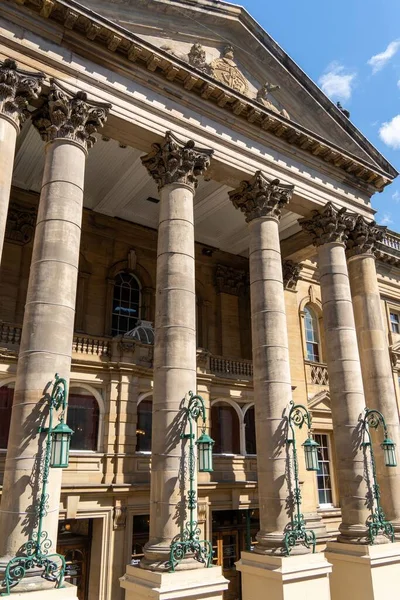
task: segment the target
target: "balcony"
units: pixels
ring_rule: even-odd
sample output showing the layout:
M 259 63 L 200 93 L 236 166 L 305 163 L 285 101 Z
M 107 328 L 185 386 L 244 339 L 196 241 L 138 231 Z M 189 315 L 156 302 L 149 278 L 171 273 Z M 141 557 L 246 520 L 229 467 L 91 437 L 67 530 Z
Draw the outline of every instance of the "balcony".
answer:
M 400 266 L 400 236 L 398 233 L 388 230 L 387 230 L 382 241 L 377 244 L 377 258 L 382 261 L 389 264 L 394 265 L 398 267 Z
M 328 372 L 326 364 L 307 361 L 305 361 L 306 377 L 307 384 L 320 386 L 329 387 L 329 379 Z

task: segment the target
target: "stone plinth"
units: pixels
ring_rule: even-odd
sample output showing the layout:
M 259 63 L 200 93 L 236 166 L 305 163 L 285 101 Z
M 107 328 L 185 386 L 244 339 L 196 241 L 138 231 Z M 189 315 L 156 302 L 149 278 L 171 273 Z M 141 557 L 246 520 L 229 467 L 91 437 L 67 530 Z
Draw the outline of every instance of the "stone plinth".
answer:
M 160 572 L 155 572 L 128 565 L 126 573 L 120 580 L 121 586 L 125 591 L 125 600 L 196 600 L 222 600 L 224 591 L 228 588 L 228 582 L 222 575 L 222 568 L 215 566 L 208 568 L 182 571 L 174 573 Z
M 241 559 L 236 565 L 242 576 L 242 600 L 260 600 L 264 598 L 271 600 L 330 600 L 329 575 L 332 569 L 330 564 L 322 553 L 284 557 L 257 554 L 250 552 L 241 552 Z
M 327 544 L 326 558 L 332 565 L 332 573 L 330 578 L 331 594 L 331 600 L 385 600 L 397 597 L 400 581 L 400 543 L 369 546 L 332 542 Z
M 14 600 L 19 599 L 24 600 L 53 600 L 76 599 L 78 598 L 77 593 L 77 587 L 68 583 L 64 583 L 63 587 L 59 589 L 55 588 L 54 589 L 42 590 L 31 591 L 27 590 L 23 592 L 12 592 L 10 597 Z

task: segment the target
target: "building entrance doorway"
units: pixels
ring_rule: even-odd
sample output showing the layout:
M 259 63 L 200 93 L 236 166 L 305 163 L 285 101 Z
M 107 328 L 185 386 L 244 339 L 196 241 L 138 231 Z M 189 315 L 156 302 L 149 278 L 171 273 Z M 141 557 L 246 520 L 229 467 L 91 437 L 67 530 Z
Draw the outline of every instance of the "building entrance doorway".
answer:
M 250 550 L 254 547 L 255 541 L 255 537 L 259 529 L 259 522 L 258 509 L 240 510 L 213 511 L 212 516 L 212 530 L 213 562 L 217 565 L 222 566 L 223 574 L 229 581 L 229 585 L 228 589 L 224 594 L 224 600 L 241 600 L 241 587 L 240 574 L 236 569 L 235 563 L 240 559 L 240 554 L 242 550 Z
M 65 581 L 78 587 L 77 594 L 79 600 L 88 600 L 88 590 L 90 559 L 92 532 L 92 519 L 83 519 L 77 520 L 60 521 L 59 528 L 57 546 L 57 552 L 65 557 L 66 565 Z

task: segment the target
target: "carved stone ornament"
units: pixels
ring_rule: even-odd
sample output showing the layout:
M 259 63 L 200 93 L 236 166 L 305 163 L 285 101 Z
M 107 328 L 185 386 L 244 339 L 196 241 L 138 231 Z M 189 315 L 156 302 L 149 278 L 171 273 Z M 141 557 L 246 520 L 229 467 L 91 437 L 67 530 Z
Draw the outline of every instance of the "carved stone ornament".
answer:
M 236 269 L 232 267 L 219 264 L 216 268 L 216 272 L 215 277 L 217 289 L 219 293 L 222 293 L 239 296 L 244 289 L 246 282 L 246 273 L 242 270 Z
M 181 183 L 189 186 L 195 189 L 198 184 L 197 177 L 203 173 L 209 166 L 213 150 L 209 149 L 197 148 L 194 141 L 190 140 L 186 142 L 180 140 L 169 131 L 165 135 L 164 141 L 160 144 L 156 143 L 152 145 L 152 151 L 141 158 L 143 164 L 156 182 L 159 189 L 168 184 L 177 183 Z
M 315 246 L 319 246 L 328 243 L 338 242 L 345 243 L 349 233 L 353 226 L 353 221 L 350 215 L 346 212 L 346 208 L 337 208 L 329 201 L 321 212 L 315 210 L 311 219 L 302 218 L 298 222 L 304 230 L 311 234 L 312 239 Z
M 212 61 L 210 64 L 211 75 L 218 81 L 245 95 L 248 93 L 248 81 L 240 71 L 234 61 L 234 48 L 228 44 L 223 50 L 221 57 Z
M 126 525 L 127 513 L 127 507 L 122 504 L 121 500 L 116 500 L 115 505 L 113 511 L 113 530 L 121 530 L 125 529 Z
M 290 260 L 284 260 L 282 263 L 283 279 L 284 289 L 292 291 L 296 291 L 297 282 L 300 276 L 301 270 L 301 265 Z
M 13 60 L 7 59 L 0 64 L 0 114 L 4 114 L 13 120 L 17 125 L 21 126 L 24 121 L 30 114 L 28 110 L 28 105 L 30 100 L 37 99 L 41 91 L 41 85 L 45 75 L 39 72 L 29 72 L 18 69 L 17 63 Z
M 73 94 L 62 86 L 59 82 L 52 80 L 50 92 L 43 106 L 33 113 L 32 121 L 44 141 L 48 142 L 63 138 L 69 139 L 79 143 L 86 149 L 90 149 L 96 141 L 95 134 L 98 128 L 104 126 L 111 105 L 99 103 L 88 100 L 86 93 L 81 91 Z
M 36 208 L 30 205 L 19 204 L 15 202 L 11 202 L 9 208 L 6 227 L 5 237 L 7 241 L 21 245 L 24 245 L 30 242 L 33 238 L 37 215 Z
M 273 92 L 280 89 L 280 86 L 276 85 L 267 82 L 258 90 L 256 98 L 257 102 L 261 104 L 270 110 L 288 119 L 290 119 L 288 112 L 284 109 L 280 102 L 272 95 L 272 91 Z
M 191 48 L 188 54 L 188 61 L 190 65 L 196 68 L 205 73 L 210 74 L 211 69 L 210 68 L 206 61 L 206 53 L 204 49 L 200 43 L 195 43 Z
M 356 255 L 366 254 L 375 255 L 376 243 L 382 241 L 384 237 L 387 228 L 376 225 L 375 221 L 368 222 L 363 216 L 359 215 L 353 221 L 354 225 L 353 229 L 349 232 L 346 245 L 347 249 L 346 255 L 349 257 Z
M 267 217 L 280 219 L 282 209 L 290 202 L 293 192 L 294 186 L 281 184 L 278 178 L 270 182 L 261 171 L 257 171 L 252 179 L 248 181 L 242 181 L 239 187 L 232 191 L 228 192 L 230 199 L 235 207 L 241 210 L 246 215 L 246 222 L 249 222 L 256 218 Z

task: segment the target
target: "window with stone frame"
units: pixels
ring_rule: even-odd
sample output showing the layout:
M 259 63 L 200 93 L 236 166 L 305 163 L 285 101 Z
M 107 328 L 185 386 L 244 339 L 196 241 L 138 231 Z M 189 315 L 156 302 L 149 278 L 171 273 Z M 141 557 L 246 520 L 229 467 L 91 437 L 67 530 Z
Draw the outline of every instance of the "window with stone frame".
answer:
M 306 348 L 306 360 L 313 362 L 321 362 L 319 326 L 317 316 L 310 306 L 305 306 L 304 311 L 305 315 L 304 320 L 304 324 Z
M 113 336 L 124 334 L 132 330 L 136 325 L 141 316 L 141 286 L 139 281 L 136 276 L 128 271 L 122 271 L 116 275 L 115 280 L 113 294 L 111 332 Z
M 333 495 L 332 472 L 331 452 L 330 443 L 330 439 L 328 434 L 316 433 L 314 436 L 315 441 L 319 444 L 318 453 L 318 470 L 316 474 L 317 479 L 318 501 L 320 507 L 329 506 L 333 506 Z
M 136 452 L 151 452 L 152 430 L 152 399 L 144 399 L 139 402 L 137 409 L 136 448 Z
M 234 408 L 230 404 L 221 401 L 213 405 L 211 409 L 211 436 L 215 442 L 213 449 L 214 454 L 240 454 L 240 426 L 238 414 Z
M 400 313 L 398 313 L 394 311 L 390 311 L 390 321 L 391 329 L 392 333 L 399 334 L 400 334 Z
M 99 421 L 100 417 L 99 405 L 95 397 L 83 389 L 77 388 L 76 390 L 71 389 L 69 394 L 68 401 L 67 423 L 74 432 L 71 438 L 70 447 L 71 450 L 86 451 L 92 452 L 98 450 Z

